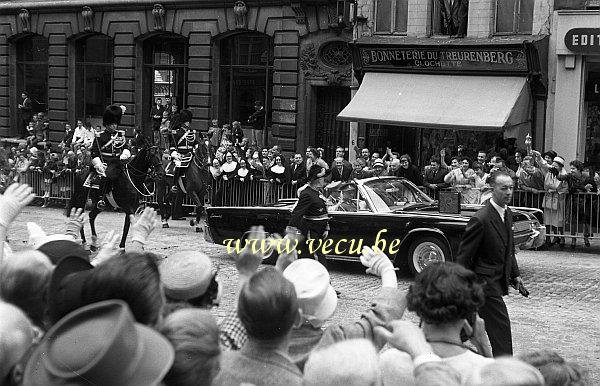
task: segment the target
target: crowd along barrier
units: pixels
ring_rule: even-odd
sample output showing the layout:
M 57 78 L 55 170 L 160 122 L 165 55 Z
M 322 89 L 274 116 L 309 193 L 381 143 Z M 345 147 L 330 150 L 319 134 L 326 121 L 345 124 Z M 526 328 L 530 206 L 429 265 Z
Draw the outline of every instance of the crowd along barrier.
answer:
M 513 195 L 511 206 L 536 208 L 544 211 L 544 222 L 547 226 L 547 237 L 557 236 L 581 238 L 585 236 L 595 239 L 600 239 L 600 194 L 583 192 L 573 194 L 565 193 L 551 193 L 516 190 Z M 205 206 L 252 206 L 273 204 L 279 200 L 297 198 L 297 185 L 281 184 L 262 179 L 243 182 L 222 180 L 214 181 L 205 197 Z M 71 172 L 63 172 L 49 179 L 49 175 L 37 170 L 30 170 L 16 175 L 19 182 L 29 184 L 37 197 L 48 196 L 51 201 L 65 202 L 71 198 L 75 174 Z M 460 188 L 462 203 L 479 204 L 491 197 L 491 191 L 472 188 Z M 154 194 L 141 198 L 141 202 L 156 205 L 156 198 Z M 437 198 L 438 191 L 422 187 L 420 188 L 431 197 Z M 182 205 L 195 206 L 193 200 L 186 195 Z M 456 188 L 446 189 L 456 191 Z

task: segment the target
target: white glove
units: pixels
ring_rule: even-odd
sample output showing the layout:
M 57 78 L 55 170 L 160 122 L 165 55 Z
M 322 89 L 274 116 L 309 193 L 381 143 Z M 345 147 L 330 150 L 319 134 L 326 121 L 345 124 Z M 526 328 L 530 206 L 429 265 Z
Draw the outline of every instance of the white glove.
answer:
M 14 220 L 24 207 L 28 205 L 33 200 L 35 196 L 30 186 L 26 184 L 13 183 L 7 187 L 4 194 L 0 196 L 0 226 L 7 228 Z
M 128 149 L 124 149 L 121 154 L 120 156 L 120 160 L 126 160 L 130 158 L 131 157 L 131 153 Z
M 377 250 L 373 250 L 372 248 L 365 246 L 360 257 L 361 263 L 367 268 L 366 273 L 381 277 L 383 273 L 388 270 L 394 271 L 394 267 L 391 261 L 386 254 L 381 251 Z
M 142 244 L 145 244 L 150 234 L 160 223 L 160 221 L 154 209 L 150 207 L 146 207 L 143 212 L 140 218 L 134 223 L 135 218 L 131 214 L 130 219 L 133 224 L 131 231 L 132 237 L 132 241 L 136 241 Z
M 96 170 L 98 174 L 103 175 L 101 176 L 106 176 L 105 174 L 106 168 L 105 164 L 103 164 L 99 157 L 96 157 L 92 159 L 92 164 Z
M 181 160 L 177 159 L 176 158 L 175 163 L 176 167 L 180 167 L 182 163 L 181 164 Z

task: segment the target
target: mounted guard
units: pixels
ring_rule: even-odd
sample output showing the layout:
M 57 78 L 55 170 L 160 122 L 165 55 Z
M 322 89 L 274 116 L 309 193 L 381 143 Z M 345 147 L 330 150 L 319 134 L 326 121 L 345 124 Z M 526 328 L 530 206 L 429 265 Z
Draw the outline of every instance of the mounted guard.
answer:
M 126 109 L 125 106 L 120 106 L 112 104 L 106 108 L 103 115 L 103 126 L 106 129 L 96 136 L 91 148 L 91 152 L 92 164 L 94 168 L 86 181 L 86 187 L 93 187 L 93 180 L 100 177 L 99 186 L 101 194 L 100 199 L 97 204 L 98 209 L 102 210 L 106 207 L 105 196 L 112 190 L 112 183 L 120 174 L 122 170 L 122 161 L 127 160 L 132 156 L 126 144 L 125 131 L 116 129 L 120 123 L 121 118 Z
M 173 191 L 177 191 L 179 186 L 185 193 L 184 183 L 181 178 L 185 176 L 187 169 L 192 161 L 196 147 L 200 144 L 196 136 L 196 130 L 190 128 L 190 124 L 192 119 L 192 112 L 184 108 L 175 119 L 171 127 L 172 145 L 170 150 L 177 152 L 177 156 L 173 158 L 175 161 L 175 168 L 173 180 Z

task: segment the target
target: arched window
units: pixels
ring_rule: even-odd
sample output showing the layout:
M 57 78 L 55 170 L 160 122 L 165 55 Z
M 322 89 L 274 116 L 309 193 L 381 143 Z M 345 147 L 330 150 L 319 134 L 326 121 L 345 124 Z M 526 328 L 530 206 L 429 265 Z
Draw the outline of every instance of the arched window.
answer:
M 143 65 L 144 69 L 143 100 L 143 117 L 149 117 L 151 108 L 157 98 L 161 98 L 164 104 L 168 104 L 167 97 L 171 98 L 170 103 L 177 106 L 178 111 L 186 107 L 186 89 L 188 64 L 187 55 L 187 41 L 183 36 L 177 35 L 168 35 L 166 34 L 146 39 L 143 44 Z
M 17 77 L 17 94 L 20 96 L 23 91 L 27 92 L 32 102 L 32 106 L 33 112 L 47 111 L 48 83 L 48 38 L 38 35 L 31 35 L 22 38 L 17 41 L 16 69 Z
M 76 118 L 93 123 L 94 125 L 101 124 L 101 120 L 105 107 L 112 103 L 112 97 L 113 51 L 113 39 L 105 35 L 98 34 L 76 40 L 75 69 L 75 106 Z
M 219 119 L 223 122 L 239 121 L 245 124 L 251 114 L 255 112 L 254 105 L 255 101 L 262 101 L 264 106 L 267 111 L 266 122 L 268 126 L 269 114 L 268 110 L 273 80 L 273 41 L 269 36 L 257 33 L 243 33 L 231 36 L 220 41 L 220 54 L 219 103 Z

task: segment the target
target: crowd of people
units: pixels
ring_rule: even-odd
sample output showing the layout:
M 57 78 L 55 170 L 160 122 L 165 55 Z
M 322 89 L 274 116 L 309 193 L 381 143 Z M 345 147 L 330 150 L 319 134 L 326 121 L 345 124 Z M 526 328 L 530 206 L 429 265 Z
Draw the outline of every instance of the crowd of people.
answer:
M 586 371 L 578 364 L 565 360 L 555 349 L 524 352 L 516 356 L 493 358 L 490 343 L 477 312 L 485 300 L 484 288 L 475 273 L 456 263 L 433 264 L 424 269 L 407 291 L 399 289 L 393 263 L 383 252 L 365 246 L 360 259 L 368 273 L 381 278 L 380 292 L 355 319 L 337 323 L 330 321 L 339 303 L 327 269 L 314 259 L 299 259 L 294 249 L 283 251 L 274 267 L 260 267 L 263 257 L 251 243 L 265 241 L 266 232 L 259 226 L 250 228 L 247 247 L 233 257 L 238 273 L 238 287 L 231 314 L 218 321 L 209 310 L 221 304 L 222 284 L 210 258 L 200 250 L 180 250 L 165 257 L 146 249 L 147 240 L 160 223 L 154 210 L 148 207 L 138 219 L 132 218 L 132 245 L 125 253 L 118 249 L 118 238 L 111 230 L 94 257 L 82 248 L 78 235 L 86 216 L 74 209 L 65 223 L 64 233 L 48 235 L 35 223 L 28 223 L 30 245 L 16 252 L 6 242 L 0 250 L 0 384 L 16 385 L 242 385 L 550 385 L 587 385 Z M 13 182 L 0 197 L 0 239 L 5 240 L 17 216 L 34 197 L 30 186 Z M 400 319 L 409 310 L 421 319 L 422 326 Z M 283 240 L 294 241 L 292 233 Z
M 247 202 L 239 195 L 248 194 L 247 186 L 255 181 L 268 182 L 271 188 L 267 193 L 274 197 L 295 197 L 297 189 L 306 183 L 310 165 L 317 164 L 327 170 L 326 182 L 346 181 L 376 176 L 396 176 L 406 178 L 436 199 L 443 190 L 460 191 L 462 203 L 482 204 L 491 196 L 490 177 L 495 171 L 504 171 L 513 177 L 517 191 L 515 205 L 534 207 L 544 210 L 544 222 L 547 226 L 547 234 L 557 236 L 547 238 L 547 246 L 565 246 L 565 238 L 557 235 L 583 233 L 585 246 L 589 246 L 591 217 L 589 211 L 582 210 L 591 201 L 580 194 L 567 208 L 567 194 L 592 192 L 599 193 L 600 175 L 595 169 L 577 160 L 567 163 L 565 159 L 551 150 L 541 154 L 526 144 L 527 149 L 497 146 L 491 150 L 470 150 L 459 146 L 455 149 L 443 149 L 429 159 L 427 164 L 417 165 L 409 154 L 401 154 L 388 148 L 382 153 L 365 148 L 354 148 L 355 160 L 350 164 L 345 147 L 338 146 L 333 157 L 324 160 L 325 152 L 323 148 L 309 147 L 303 152 L 291 154 L 278 146 L 258 146 L 256 132 L 264 126 L 264 109 L 261 102 L 256 102 L 255 113 L 245 120 L 222 124 L 214 118 L 208 128 L 196 131 L 190 111 L 182 110 L 167 96 L 164 101 L 159 97 L 151 110 L 150 123 L 153 135 L 146 137 L 141 130 L 136 130 L 127 146 L 134 155 L 136 150 L 149 143 L 156 145 L 162 150 L 164 168 L 177 179 L 190 161 L 189 154 L 204 142 L 208 149 L 207 165 L 214 183 L 220 188 L 214 190 L 216 203 L 228 205 Z M 42 112 L 28 116 L 26 140 L 8 149 L 0 149 L 0 192 L 12 181 L 29 181 L 23 175 L 35 173 L 43 178 L 43 204 L 48 205 L 51 196 L 68 197 L 72 173 L 86 173 L 93 168 L 92 145 L 102 129 L 80 119 L 73 130 L 70 123 L 65 123 L 65 130 L 59 143 L 49 142 L 49 123 Z M 180 217 L 182 199 L 173 206 Z M 573 238 L 570 246 L 575 247 L 577 239 Z M 179 187 L 175 181 L 171 183 L 175 190 Z M 570 223 L 570 231 L 566 229 L 566 223 Z

